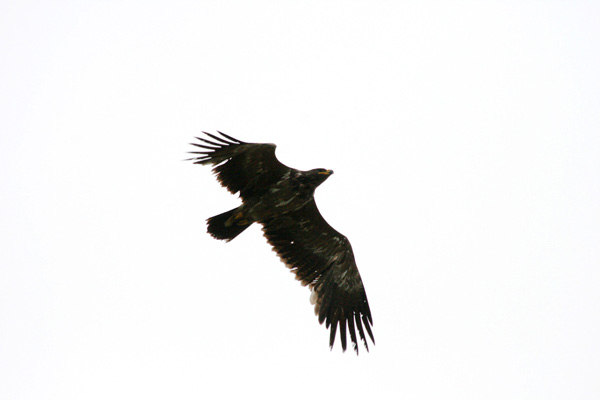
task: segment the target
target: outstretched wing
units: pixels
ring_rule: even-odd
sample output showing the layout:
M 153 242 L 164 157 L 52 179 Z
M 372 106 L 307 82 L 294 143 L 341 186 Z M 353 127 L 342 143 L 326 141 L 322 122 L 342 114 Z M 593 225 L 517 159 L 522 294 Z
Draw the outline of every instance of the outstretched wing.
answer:
M 279 162 L 275 157 L 275 144 L 251 143 L 243 142 L 217 131 L 222 136 L 218 136 L 208 133 L 202 132 L 214 140 L 196 137 L 205 144 L 190 143 L 204 150 L 190 153 L 199 155 L 191 159 L 196 164 L 214 164 L 213 171 L 217 176 L 218 181 L 233 194 L 239 192 L 242 199 L 248 198 L 258 191 L 263 190 L 273 183 L 281 179 L 285 174 L 290 172 L 290 168 Z
M 354 350 L 358 353 L 356 328 L 368 352 L 368 344 L 364 332 L 365 328 L 374 344 L 374 339 L 371 328 L 372 318 L 363 284 L 356 264 L 351 246 L 347 238 L 332 228 L 323 218 L 317 208 L 316 204 L 313 200 L 301 209 L 262 222 L 264 235 L 282 260 L 295 274 L 297 279 L 312 289 L 311 301 L 315 306 L 315 312 L 321 324 L 325 322 L 326 327 L 330 329 L 330 347 L 333 347 L 338 326 L 343 350 L 346 350 L 346 327 L 348 329 Z

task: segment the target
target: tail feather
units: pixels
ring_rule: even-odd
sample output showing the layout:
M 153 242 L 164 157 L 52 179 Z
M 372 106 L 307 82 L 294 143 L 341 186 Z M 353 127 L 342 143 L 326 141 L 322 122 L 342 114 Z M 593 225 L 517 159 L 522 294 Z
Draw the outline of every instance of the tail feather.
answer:
M 216 239 L 229 241 L 233 239 L 250 226 L 252 223 L 244 220 L 244 223 L 236 222 L 233 216 L 237 212 L 237 208 L 207 219 L 208 233 Z

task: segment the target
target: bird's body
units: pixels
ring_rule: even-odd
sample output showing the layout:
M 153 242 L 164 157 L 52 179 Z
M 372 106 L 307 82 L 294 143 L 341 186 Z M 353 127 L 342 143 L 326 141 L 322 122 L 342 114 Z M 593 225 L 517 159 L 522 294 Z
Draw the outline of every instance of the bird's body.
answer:
M 305 206 L 308 202 L 312 200 L 315 188 L 310 182 L 304 182 L 304 175 L 302 171 L 290 169 L 290 171 L 281 176 L 279 180 L 266 187 L 264 191 L 255 193 L 252 197 L 248 198 L 237 210 L 243 214 L 250 222 L 259 222 L 297 210 Z M 323 172 L 324 176 L 323 181 L 333 172 Z
M 206 133 L 212 140 L 196 138 L 207 144 L 192 144 L 206 150 L 194 153 L 200 155 L 192 160 L 200 164 L 213 164 L 218 181 L 232 193 L 239 193 L 243 201 L 239 207 L 208 219 L 208 232 L 217 239 L 229 241 L 233 239 L 254 222 L 262 224 L 264 235 L 282 260 L 296 275 L 297 279 L 312 289 L 311 299 L 320 323 L 324 322 L 331 329 L 329 346 L 333 346 L 338 325 L 343 349 L 346 350 L 346 326 L 348 328 L 354 349 L 358 353 L 355 327 L 368 351 L 368 346 L 362 324 L 374 343 L 371 329 L 372 319 L 365 292 L 349 241 L 342 235 L 329 226 L 319 213 L 314 200 L 314 190 L 331 175 L 334 171 L 319 168 L 308 171 L 302 171 L 287 167 L 276 159 L 274 144 L 245 143 L 219 132 L 222 137 Z

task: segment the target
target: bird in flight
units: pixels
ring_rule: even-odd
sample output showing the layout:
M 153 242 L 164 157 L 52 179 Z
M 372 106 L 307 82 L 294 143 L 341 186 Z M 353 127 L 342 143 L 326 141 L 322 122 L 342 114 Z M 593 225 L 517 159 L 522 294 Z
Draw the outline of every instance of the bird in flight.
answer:
M 283 262 L 295 275 L 297 279 L 311 290 L 311 300 L 320 324 L 331 330 L 329 344 L 332 349 L 338 328 L 343 351 L 347 348 L 347 330 L 355 352 L 359 352 L 356 330 L 368 352 L 368 342 L 365 335 L 365 330 L 373 343 L 372 318 L 365 291 L 349 240 L 330 226 L 321 215 L 314 200 L 315 189 L 333 174 L 332 170 L 319 168 L 308 171 L 293 169 L 279 162 L 275 155 L 276 145 L 268 143 L 246 143 L 218 131 L 219 136 L 205 132 L 206 137 L 196 137 L 201 143 L 190 143 L 202 150 L 189 153 L 197 155 L 191 159 L 196 164 L 211 165 L 218 181 L 233 194 L 239 193 L 242 203 L 239 207 L 207 219 L 208 233 L 217 239 L 228 241 L 233 239 L 255 222 L 261 224 L 265 237 Z

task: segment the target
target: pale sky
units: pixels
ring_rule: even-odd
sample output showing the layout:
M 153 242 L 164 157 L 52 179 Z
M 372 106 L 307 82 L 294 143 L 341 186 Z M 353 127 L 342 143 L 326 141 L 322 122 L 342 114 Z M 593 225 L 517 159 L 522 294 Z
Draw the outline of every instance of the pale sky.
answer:
M 592 1 L 409 1 L 248 1 L 5 1 L 0 4 L 0 374 L 0 399 L 100 399 L 297 398 L 508 399 L 600 399 L 600 4 Z M 185 162 L 190 142 L 203 131 L 220 130 L 246 142 L 276 142 L 279 160 L 297 169 L 330 168 L 336 173 L 316 190 L 316 201 L 327 222 L 351 240 L 372 310 L 376 345 L 359 355 L 328 348 L 329 333 L 315 318 L 309 295 L 271 250 L 257 225 L 227 244 L 207 236 L 204 219 L 237 206 L 240 202 L 217 183 L 208 168 Z

